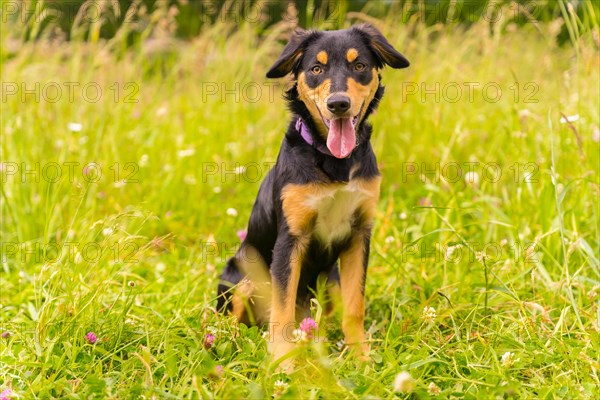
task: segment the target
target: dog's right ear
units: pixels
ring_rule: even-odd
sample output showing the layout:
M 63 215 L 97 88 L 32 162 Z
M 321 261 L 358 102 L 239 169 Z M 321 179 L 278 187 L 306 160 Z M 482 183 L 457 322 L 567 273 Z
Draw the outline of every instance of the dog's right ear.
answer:
M 294 70 L 295 67 L 299 62 L 305 50 L 307 39 L 312 36 L 313 32 L 297 28 L 294 32 L 288 43 L 283 50 L 282 54 L 269 70 L 266 75 L 267 78 L 279 78 L 283 77 Z

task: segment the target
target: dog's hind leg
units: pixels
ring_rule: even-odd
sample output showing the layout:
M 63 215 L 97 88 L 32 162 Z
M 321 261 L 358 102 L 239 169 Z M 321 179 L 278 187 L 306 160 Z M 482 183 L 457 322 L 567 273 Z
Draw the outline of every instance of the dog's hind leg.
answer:
M 241 322 L 244 318 L 244 311 L 243 302 L 238 292 L 238 288 L 244 278 L 237 265 L 235 257 L 229 259 L 225 268 L 220 277 L 217 292 L 217 310 L 223 313 L 228 312 L 235 316 Z
M 229 260 L 222 274 L 218 287 L 217 309 L 221 312 L 227 311 L 236 317 L 238 321 L 247 324 L 263 323 L 267 321 L 270 296 L 270 276 L 267 268 L 262 258 L 253 246 L 244 243 L 237 254 Z

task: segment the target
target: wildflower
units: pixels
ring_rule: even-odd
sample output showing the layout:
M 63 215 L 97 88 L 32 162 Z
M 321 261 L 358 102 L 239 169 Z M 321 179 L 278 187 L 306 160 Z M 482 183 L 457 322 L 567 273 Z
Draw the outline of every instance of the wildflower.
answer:
M 282 380 L 278 380 L 274 382 L 273 389 L 273 395 L 274 397 L 278 397 L 282 395 L 288 390 L 289 384 L 285 382 Z
M 68 123 L 68 129 L 73 132 L 80 132 L 82 129 L 82 124 L 80 123 L 79 123 L 72 122 Z
M 460 248 L 461 245 L 459 244 L 456 245 L 448 246 L 445 252 L 445 260 L 448 261 L 453 260 L 452 257 L 452 256 L 456 250 L 456 249 Z
M 224 372 L 223 366 L 221 365 L 217 365 L 210 371 L 209 375 L 214 378 L 218 378 L 223 376 Z
M 300 329 L 295 329 L 292 333 L 292 341 L 295 342 L 305 342 L 308 340 L 308 336 L 306 332 Z
M 93 163 L 88 163 L 82 170 L 83 175 L 87 178 L 88 178 L 87 181 L 92 182 L 90 181 L 95 181 L 101 177 L 101 173 L 97 164 Z
M 600 142 L 600 129 L 596 127 L 597 128 L 594 128 L 592 135 L 592 140 L 595 142 Z
M 401 220 L 405 220 L 407 218 L 407 214 L 403 212 L 401 213 L 400 213 L 399 217 Z
M 179 150 L 176 155 L 180 158 L 190 157 L 191 156 L 195 154 L 195 150 L 194 148 L 191 148 L 187 149 Z
M 309 339 L 313 337 L 314 336 L 314 332 L 312 331 L 316 331 L 318 327 L 316 321 L 315 321 L 311 318 L 304 318 L 301 322 L 299 326 L 299 329 L 305 333 Z
M 573 114 L 575 115 L 568 116 L 564 116 L 560 118 L 560 123 L 574 122 L 578 120 L 579 120 L 580 117 L 579 114 Z
M 388 244 L 394 243 L 395 239 L 393 236 L 387 236 L 385 239 L 385 243 Z
M 113 234 L 114 230 L 112 228 L 108 227 L 102 230 L 103 235 L 105 236 L 109 236 Z
M 214 344 L 215 336 L 214 335 L 209 333 L 210 334 L 206 334 L 204 341 L 204 346 L 206 349 L 210 349 L 213 345 Z
M 437 315 L 436 316 L 436 311 L 433 307 L 425 306 L 423 310 L 422 317 L 425 322 L 429 324 L 433 323 Z
M 230 216 L 235 217 L 238 215 L 238 211 L 234 208 L 229 208 L 226 210 L 226 214 Z
M 192 174 L 186 174 L 184 177 L 183 181 L 188 185 L 193 186 L 197 184 L 197 181 L 194 175 Z
M 5 339 L 10 337 L 10 332 L 8 331 L 3 331 L 5 332 L 2 332 L 1 336 L 4 340 Z
M 516 360 L 514 358 L 514 353 L 509 352 L 505 352 L 502 356 L 501 358 L 501 362 L 502 364 L 505 368 L 509 368 L 513 365 Z
M 143 154 L 140 158 L 139 162 L 139 166 L 144 167 L 148 165 L 149 156 L 147 154 Z
M 425 197 L 423 197 L 419 199 L 419 206 L 430 206 L 432 205 L 432 201 L 429 199 Z
M 9 400 L 13 398 L 13 393 L 11 389 L 7 388 L 8 389 L 4 389 L 0 394 L 0 400 Z
M 166 269 L 166 265 L 164 263 L 160 262 L 156 264 L 156 270 L 159 272 L 164 272 Z
M 483 263 L 486 257 L 486 254 L 483 252 L 476 252 L 475 256 L 477 260 L 481 263 Z
M 156 116 L 162 116 L 167 114 L 168 112 L 168 108 L 163 106 L 156 110 Z
M 530 116 L 531 114 L 530 110 L 526 109 L 522 109 L 524 110 L 519 110 L 519 114 L 518 112 L 520 118 L 526 118 Z
M 213 192 L 217 194 L 221 193 L 222 189 L 220 186 L 216 186 L 213 188 Z
M 432 396 L 436 396 L 440 394 L 441 390 L 434 382 L 432 382 L 428 385 L 427 389 L 428 393 Z
M 238 230 L 236 233 L 240 241 L 244 241 L 247 235 L 247 231 L 245 230 Z
M 88 332 L 85 336 L 86 341 L 91 344 L 95 344 L 96 343 L 98 339 L 95 333 L 93 332 Z
M 416 385 L 414 380 L 408 372 L 404 371 L 397 375 L 394 381 L 394 391 L 402 393 L 409 393 L 413 391 Z

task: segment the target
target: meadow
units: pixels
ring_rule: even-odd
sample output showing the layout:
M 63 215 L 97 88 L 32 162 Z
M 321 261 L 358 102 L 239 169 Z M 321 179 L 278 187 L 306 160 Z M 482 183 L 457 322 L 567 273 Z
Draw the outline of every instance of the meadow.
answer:
M 5 398 L 382 398 L 598 398 L 600 394 L 600 207 L 600 70 L 598 17 L 590 3 L 583 2 L 588 18 L 584 23 L 565 6 L 560 17 L 544 23 L 529 19 L 517 26 L 508 12 L 496 21 L 481 19 L 467 29 L 459 24 L 427 25 L 417 18 L 402 22 L 394 13 L 377 20 L 365 13 L 348 13 L 341 26 L 368 21 L 378 26 L 394 46 L 412 62 L 407 70 L 382 70 L 386 94 L 373 120 L 373 144 L 384 178 L 373 235 L 366 291 L 370 361 L 364 362 L 351 357 L 343 346 L 339 310 L 327 318 L 316 301 L 313 310 L 322 340 L 298 344 L 296 370 L 282 374 L 269 359 L 266 329 L 241 325 L 214 312 L 219 271 L 238 245 L 262 178 L 273 164 L 290 117 L 282 95 L 290 80 L 268 81 L 264 76 L 295 24 L 289 19 L 259 31 L 255 22 L 225 20 L 204 27 L 200 36 L 184 41 L 173 37 L 173 9 L 158 7 L 123 27 L 109 41 L 97 37 L 101 23 L 75 24 L 68 42 L 53 34 L 52 26 L 27 25 L 29 30 L 44 29 L 38 41 L 21 40 L 24 27 L 2 23 L 2 192 L 2 264 L 0 271 L 0 390 Z M 141 31 L 141 40 L 128 44 L 128 29 Z M 559 45 L 557 35 L 566 26 L 570 40 Z M 311 27 L 328 28 L 327 21 L 314 20 Z

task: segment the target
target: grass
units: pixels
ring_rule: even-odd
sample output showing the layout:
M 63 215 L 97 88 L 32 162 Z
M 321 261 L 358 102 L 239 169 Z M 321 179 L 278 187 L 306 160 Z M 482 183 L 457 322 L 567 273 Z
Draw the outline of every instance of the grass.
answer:
M 600 383 L 599 153 L 599 62 L 597 34 L 580 28 L 576 18 L 567 18 L 573 42 L 560 47 L 556 44 L 556 24 L 526 24 L 518 29 L 505 20 L 491 26 L 482 20 L 466 31 L 452 25 L 427 27 L 415 20 L 399 27 L 393 16 L 377 22 L 392 43 L 413 63 L 408 70 L 382 72 L 387 94 L 372 121 L 375 127 L 373 143 L 384 177 L 373 238 L 366 292 L 371 361 L 362 364 L 337 345 L 342 338 L 338 316 L 319 317 L 319 304 L 313 309 L 325 341 L 298 346 L 299 367 L 290 376 L 275 372 L 261 328 L 242 326 L 213 312 L 219 270 L 240 242 L 235 232 L 244 229 L 261 179 L 276 157 L 289 117 L 281 96 L 283 82 L 272 88 L 263 75 L 279 52 L 289 26 L 281 22 L 260 36 L 253 24 L 217 23 L 191 42 L 179 42 L 160 30 L 164 14 L 147 27 L 147 40 L 124 49 L 122 36 L 107 42 L 83 35 L 74 41 L 14 42 L 11 27 L 3 23 L 2 180 L 2 267 L 0 274 L 0 323 L 5 336 L 0 341 L 0 391 L 8 388 L 19 398 L 268 398 L 346 398 L 429 397 L 434 383 L 444 398 L 598 398 Z M 412 394 L 394 392 L 394 379 L 401 371 L 409 372 L 416 385 Z M 208 333 L 215 335 L 213 347 L 203 346 Z M 85 340 L 88 331 L 99 337 L 94 345 Z M 66 83 L 78 82 L 71 100 Z M 346 25 L 367 17 L 359 14 L 350 16 Z M 423 314 L 425 306 L 435 308 L 435 316 Z M 41 95 L 24 94 L 21 85 Z M 63 93 L 53 101 L 57 84 Z M 92 103 L 97 86 L 103 93 Z

